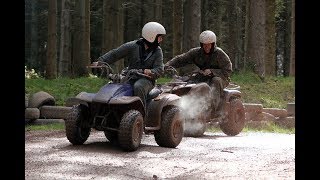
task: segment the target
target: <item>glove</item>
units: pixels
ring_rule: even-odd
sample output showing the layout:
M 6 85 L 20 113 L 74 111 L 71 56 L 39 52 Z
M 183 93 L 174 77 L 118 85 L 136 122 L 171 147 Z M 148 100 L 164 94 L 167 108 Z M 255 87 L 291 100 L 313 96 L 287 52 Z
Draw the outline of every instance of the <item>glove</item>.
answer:
M 203 72 L 204 75 L 207 76 L 211 74 L 212 74 L 212 73 L 210 69 L 205 69 Z
M 165 71 L 173 69 L 171 68 L 173 67 L 165 64 L 164 67 L 164 69 Z
M 93 65 L 97 66 L 101 66 L 104 65 L 104 62 L 99 60 L 95 62 L 93 62 Z

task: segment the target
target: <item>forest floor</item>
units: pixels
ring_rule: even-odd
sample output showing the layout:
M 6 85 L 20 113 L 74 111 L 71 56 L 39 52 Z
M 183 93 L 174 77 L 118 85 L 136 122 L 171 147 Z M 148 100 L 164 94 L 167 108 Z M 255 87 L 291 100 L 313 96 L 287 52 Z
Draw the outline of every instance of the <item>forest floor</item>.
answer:
M 196 138 L 190 137 L 184 137 L 179 145 L 175 148 L 164 148 L 157 145 L 152 134 L 144 135 L 140 146 L 137 151 L 131 152 L 124 152 L 118 147 L 114 146 L 108 142 L 102 131 L 92 131 L 88 139 L 83 145 L 77 146 L 72 145 L 67 139 L 64 130 L 55 130 L 51 131 L 25 131 L 25 179 L 100 179 L 198 179 L 279 179 L 283 180 L 290 179 L 295 179 L 295 134 L 268 133 L 254 132 L 243 132 L 236 136 L 227 136 L 222 133 L 217 133 L 205 132 L 205 136 Z

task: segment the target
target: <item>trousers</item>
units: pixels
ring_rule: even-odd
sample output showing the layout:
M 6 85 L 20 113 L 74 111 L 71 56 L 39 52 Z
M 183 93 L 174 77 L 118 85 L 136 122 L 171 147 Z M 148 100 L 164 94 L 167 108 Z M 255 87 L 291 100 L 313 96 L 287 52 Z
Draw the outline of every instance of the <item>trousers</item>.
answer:
M 146 102 L 148 94 L 153 88 L 154 86 L 153 82 L 145 78 L 140 78 L 140 79 L 132 81 L 129 82 L 133 85 L 133 90 L 134 96 L 137 96 L 141 99 L 144 106 L 145 111 L 146 109 Z

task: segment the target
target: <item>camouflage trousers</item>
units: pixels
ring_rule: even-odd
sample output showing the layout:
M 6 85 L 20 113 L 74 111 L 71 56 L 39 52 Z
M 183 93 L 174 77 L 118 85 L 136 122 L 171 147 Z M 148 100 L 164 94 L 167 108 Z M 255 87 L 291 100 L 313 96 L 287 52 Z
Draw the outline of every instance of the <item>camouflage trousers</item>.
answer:
M 217 114 L 218 116 L 222 108 L 223 93 L 223 89 L 228 86 L 229 82 L 226 81 L 219 77 L 213 77 L 207 82 L 208 84 L 211 88 L 212 93 L 213 97 L 213 104 L 216 116 Z

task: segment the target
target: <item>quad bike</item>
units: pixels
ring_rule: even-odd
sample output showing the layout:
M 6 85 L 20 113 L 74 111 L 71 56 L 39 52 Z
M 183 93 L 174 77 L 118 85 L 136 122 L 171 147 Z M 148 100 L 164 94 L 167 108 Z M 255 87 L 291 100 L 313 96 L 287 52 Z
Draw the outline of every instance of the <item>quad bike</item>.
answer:
M 103 69 L 103 74 L 107 76 L 111 81 L 105 85 L 96 93 L 81 92 L 76 97 L 68 99 L 68 103 L 72 108 L 71 112 L 65 121 L 66 135 L 68 140 L 74 145 L 79 145 L 84 143 L 90 135 L 91 128 L 104 132 L 107 139 L 113 144 L 117 144 L 125 151 L 135 151 L 140 145 L 143 133 L 153 133 L 156 142 L 159 146 L 173 148 L 177 147 L 181 141 L 183 136 L 183 122 L 180 113 L 180 109 L 177 105 L 180 97 L 174 94 L 166 93 L 162 92 L 157 86 L 149 92 L 145 109 L 141 99 L 137 96 L 133 96 L 133 87 L 127 82 L 132 78 L 139 76 L 150 78 L 139 70 L 135 69 L 128 70 L 125 76 L 121 74 L 113 74 L 112 68 L 106 63 L 101 66 L 88 66 L 91 68 L 98 68 Z
M 240 86 L 231 84 L 223 90 L 221 101 L 221 106 L 220 111 L 216 112 L 213 106 L 212 88 L 206 82 L 196 83 L 192 82 L 192 77 L 198 76 L 205 76 L 198 70 L 196 70 L 189 75 L 185 76 L 178 76 L 176 70 L 170 66 L 167 68 L 172 71 L 171 75 L 173 76 L 172 81 L 167 83 L 163 86 L 164 92 L 175 94 L 183 98 L 180 101 L 180 105 L 183 111 L 184 117 L 184 136 L 191 136 L 195 137 L 202 136 L 206 129 L 208 124 L 218 124 L 223 132 L 227 135 L 234 136 L 240 133 L 244 127 L 245 123 L 245 112 L 241 97 Z

